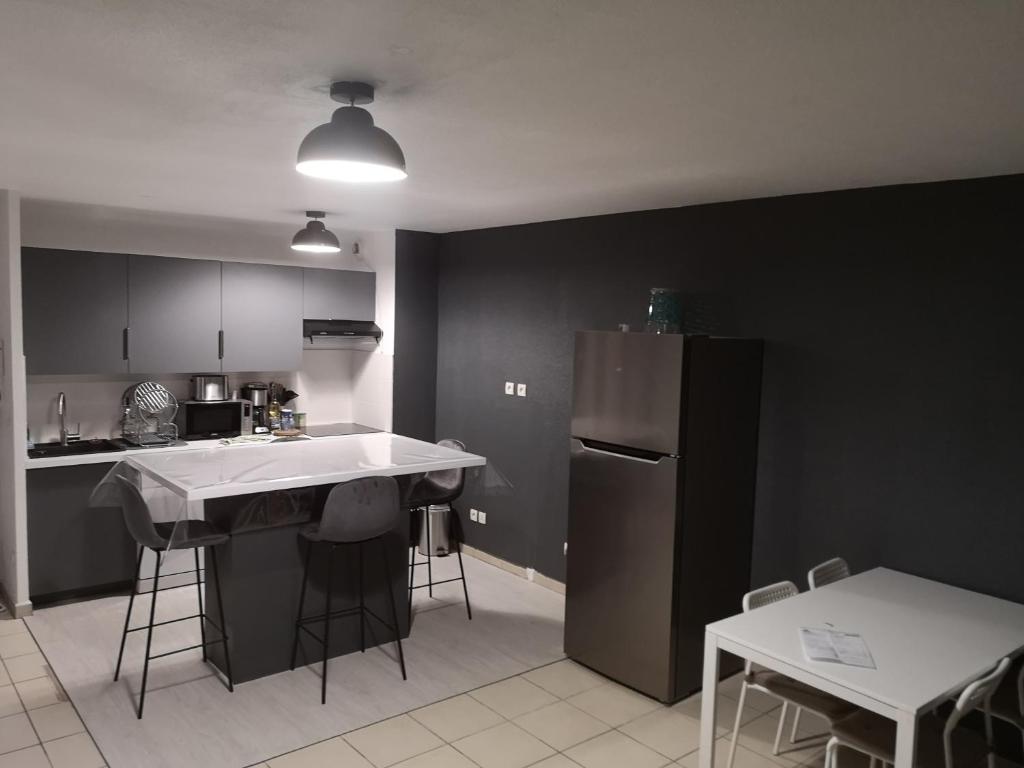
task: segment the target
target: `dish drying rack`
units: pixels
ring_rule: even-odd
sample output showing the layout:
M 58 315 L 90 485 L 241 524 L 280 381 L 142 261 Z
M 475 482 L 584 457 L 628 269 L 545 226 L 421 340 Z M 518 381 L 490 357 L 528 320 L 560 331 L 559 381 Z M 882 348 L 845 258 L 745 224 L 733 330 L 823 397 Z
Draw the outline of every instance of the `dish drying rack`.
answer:
M 122 439 L 129 444 L 140 447 L 159 447 L 175 444 L 178 440 L 178 432 L 175 418 L 178 408 L 178 401 L 163 385 L 150 381 L 137 383 L 127 389 L 122 398 L 123 415 L 122 422 Z

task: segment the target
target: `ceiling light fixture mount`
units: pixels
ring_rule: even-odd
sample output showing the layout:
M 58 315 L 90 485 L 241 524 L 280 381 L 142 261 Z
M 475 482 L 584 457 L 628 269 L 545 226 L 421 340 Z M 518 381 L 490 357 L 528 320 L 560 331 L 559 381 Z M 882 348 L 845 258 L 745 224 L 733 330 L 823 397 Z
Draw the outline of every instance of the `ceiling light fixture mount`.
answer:
M 303 140 L 298 151 L 296 169 L 305 175 L 332 180 L 355 182 L 397 181 L 407 177 L 404 154 L 396 141 L 387 132 L 375 126 L 371 114 L 360 106 L 374 102 L 374 87 L 364 82 L 340 81 L 331 84 L 330 93 L 332 99 L 345 105 L 335 110 L 330 121 L 313 129 Z
M 311 219 L 307 224 L 305 228 L 296 233 L 292 241 L 291 248 L 297 251 L 317 253 L 339 253 L 341 249 L 338 239 L 331 231 L 327 230 L 323 222 L 318 220 L 326 217 L 325 211 L 307 211 L 306 216 Z
M 360 106 L 373 103 L 375 96 L 375 90 L 373 86 L 366 83 L 353 81 L 340 81 L 330 84 L 330 96 L 332 100 L 350 106 Z

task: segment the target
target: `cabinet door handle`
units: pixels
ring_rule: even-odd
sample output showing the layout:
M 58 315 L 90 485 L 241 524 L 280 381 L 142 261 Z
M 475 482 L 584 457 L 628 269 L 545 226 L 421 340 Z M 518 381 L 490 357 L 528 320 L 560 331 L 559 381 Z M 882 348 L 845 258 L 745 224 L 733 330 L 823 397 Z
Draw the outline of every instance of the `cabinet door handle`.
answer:
M 224 355 L 224 331 L 220 330 L 218 333 L 218 355 L 219 359 L 223 359 Z
M 129 358 L 129 333 L 130 329 L 127 327 L 123 329 L 123 336 L 122 341 L 123 351 L 122 349 L 123 356 L 123 360 L 127 361 Z

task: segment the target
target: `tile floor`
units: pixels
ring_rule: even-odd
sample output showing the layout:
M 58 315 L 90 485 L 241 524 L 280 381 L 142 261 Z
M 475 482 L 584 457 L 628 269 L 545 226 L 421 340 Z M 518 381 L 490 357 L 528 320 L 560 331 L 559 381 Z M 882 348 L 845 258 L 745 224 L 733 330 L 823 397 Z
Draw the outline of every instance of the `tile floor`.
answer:
M 0 739 L 0 768 L 103 768 L 104 760 L 73 706 L 56 680 L 24 622 L 20 620 L 1 620 L 0 625 Z
M 216 763 L 261 768 L 384 768 L 623 768 L 696 767 L 699 738 L 700 695 L 668 707 L 610 681 L 569 660 L 519 665 L 518 674 L 493 675 L 487 684 L 422 688 L 394 684 L 408 702 L 405 707 L 380 707 L 378 716 L 344 728 L 345 711 L 319 707 L 313 678 L 287 676 L 270 682 L 278 700 L 294 680 L 301 698 L 285 703 L 303 718 L 330 715 L 336 736 L 305 739 L 265 763 L 242 759 L 243 742 L 233 741 L 235 758 Z M 105 760 L 96 743 L 109 745 L 108 760 L 112 767 L 144 764 L 124 753 L 126 743 L 155 738 L 141 729 L 148 723 L 167 736 L 167 719 L 135 721 L 128 692 L 110 686 L 106 667 L 112 638 L 102 637 L 97 658 L 90 656 L 90 636 L 74 612 L 82 610 L 105 626 L 100 601 L 44 611 L 30 622 L 48 656 L 55 653 L 71 695 L 95 707 L 95 696 L 112 696 L 115 709 L 82 711 L 85 721 L 99 727 L 95 743 L 23 621 L 0 621 L 0 768 L 101 768 Z M 524 640 L 549 633 L 536 601 L 557 600 L 544 611 L 560 609 L 561 597 L 478 562 L 466 563 L 472 569 L 481 618 L 468 625 L 461 622 L 461 594 L 438 600 L 417 597 L 418 637 L 432 653 L 452 642 L 451 627 L 457 627 L 463 646 L 454 649 L 464 665 L 494 664 L 503 657 L 471 655 L 466 632 L 479 633 L 489 647 L 507 640 L 511 629 L 517 656 L 525 654 Z M 805 714 L 796 745 L 785 745 L 779 757 L 770 754 L 780 708 L 773 698 L 751 692 L 744 715 L 735 768 L 822 768 L 825 742 L 825 724 Z M 367 669 L 365 681 L 346 662 L 367 663 L 356 654 L 332 662 L 342 667 L 332 702 L 367 701 L 394 676 L 387 656 Z M 719 685 L 720 748 L 716 753 L 716 767 L 724 765 L 739 692 L 739 678 L 731 678 Z M 153 707 L 165 706 L 169 715 L 187 710 L 185 692 L 204 681 L 182 682 L 171 678 L 162 697 L 152 697 Z M 210 761 L 183 753 L 165 765 L 206 765 Z M 255 700 L 267 697 L 257 681 L 238 688 Z M 841 768 L 861 768 L 858 755 L 840 753 Z M 235 694 L 231 711 L 245 710 L 247 696 Z M 212 700 L 224 718 L 222 690 L 215 688 Z M 68 646 L 56 641 L 59 628 L 74 635 Z M 172 750 L 182 740 L 177 737 L 154 748 Z M 345 696 L 358 681 L 362 695 Z M 219 731 L 230 730 L 230 722 L 219 719 Z M 508 614 L 501 617 L 493 609 L 500 605 Z M 109 607 L 120 618 L 124 607 Z M 449 663 L 436 656 L 430 664 Z M 458 667 L 445 667 L 448 676 Z
M 564 596 L 467 556 L 465 564 L 473 606 L 473 621 L 467 620 L 460 583 L 442 585 L 431 599 L 425 590 L 418 591 L 414 602 L 415 628 L 403 645 L 410 679 L 402 681 L 390 642 L 364 654 L 355 653 L 330 660 L 327 705 L 320 705 L 320 664 L 239 684 L 230 694 L 195 650 L 170 657 L 151 665 L 145 717 L 137 721 L 134 710 L 141 681 L 144 632 L 129 639 L 120 681 L 111 681 L 128 599 L 122 595 L 42 608 L 24 621 L 110 768 L 242 768 L 507 678 L 562 659 Z M 191 587 L 161 592 L 157 610 L 158 621 L 195 613 L 195 591 Z M 198 622 L 167 624 L 153 638 L 153 652 L 198 643 Z M 435 563 L 435 578 L 446 578 L 459 568 L 453 557 Z M 145 621 L 149 600 L 136 600 L 135 626 Z
M 697 767 L 700 694 L 668 708 L 568 660 L 562 660 L 276 757 L 257 768 L 385 768 L 621 768 Z M 75 710 L 58 685 L 23 621 L 0 621 L 0 768 L 103 768 L 104 760 Z M 785 744 L 780 756 L 770 755 L 780 709 L 772 698 L 752 692 L 748 697 L 735 768 L 821 768 L 825 742 L 824 725 L 805 715 L 796 745 Z M 718 765 L 724 764 L 739 691 L 738 676 L 721 683 Z M 843 768 L 852 768 L 853 755 L 842 756 Z
M 700 694 L 668 708 L 568 660 L 562 660 L 272 759 L 257 768 L 311 768 L 328 765 L 340 768 L 561 768 L 659 768 L 666 766 L 697 767 Z M 802 719 L 796 745 L 785 742 L 780 756 L 770 755 L 780 709 L 772 698 L 751 692 L 737 751 L 736 768 L 821 768 L 826 740 L 825 724 L 806 714 Z M 722 722 L 716 764 L 724 766 L 739 688 L 738 677 L 722 683 L 719 693 Z M 861 763 L 854 754 L 840 754 L 841 768 L 853 768 Z

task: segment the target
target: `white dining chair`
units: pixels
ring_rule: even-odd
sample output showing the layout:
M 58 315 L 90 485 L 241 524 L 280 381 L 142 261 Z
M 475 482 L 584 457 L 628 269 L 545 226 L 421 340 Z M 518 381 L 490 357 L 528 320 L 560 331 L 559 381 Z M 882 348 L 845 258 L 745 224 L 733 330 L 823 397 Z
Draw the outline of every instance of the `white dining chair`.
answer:
M 1024 737 L 1024 657 L 1020 657 L 1014 664 L 992 696 L 990 706 L 992 716 L 1016 726 Z
M 1010 660 L 1004 657 L 996 667 L 968 685 L 959 695 L 952 711 L 940 729 L 937 717 L 921 718 L 915 765 L 921 768 L 965 768 L 976 763 L 971 759 L 965 759 L 959 767 L 954 762 L 954 746 L 963 754 L 977 747 L 966 733 L 955 746 L 952 733 L 964 716 L 980 706 L 984 706 L 986 743 L 984 750 L 988 755 L 990 767 L 993 763 L 992 748 L 992 720 L 989 703 L 1010 666 Z M 825 768 L 836 768 L 837 749 L 841 746 L 866 754 L 873 764 L 877 761 L 887 764 L 894 764 L 896 745 L 896 722 L 890 719 L 865 710 L 860 710 L 835 724 L 831 728 L 832 735 L 826 747 Z
M 850 570 L 846 561 L 840 557 L 835 557 L 816 566 L 809 571 L 807 577 L 809 589 L 813 590 L 841 580 L 850 576 Z M 790 738 L 791 742 L 795 742 L 800 722 L 800 710 L 798 709 L 794 716 Z
M 773 755 L 779 755 L 781 737 L 789 705 L 796 707 L 796 719 L 803 708 L 828 721 L 829 725 L 855 712 L 857 708 L 847 702 L 777 672 L 769 670 L 754 670 L 751 662 L 746 660 L 728 759 L 727 768 L 733 767 L 744 707 L 748 690 L 756 690 L 778 698 L 783 703 L 773 748 Z M 783 581 L 747 593 L 743 599 L 742 606 L 745 613 L 799 594 L 799 590 L 792 581 Z M 796 730 L 795 726 L 790 740 L 795 742 Z
M 809 588 L 813 590 L 846 578 L 850 576 L 850 570 L 846 561 L 840 557 L 835 557 L 816 566 L 809 571 L 807 576 Z

